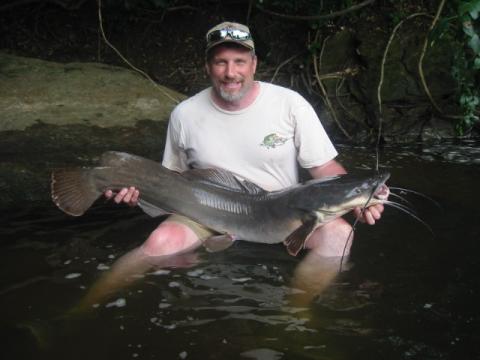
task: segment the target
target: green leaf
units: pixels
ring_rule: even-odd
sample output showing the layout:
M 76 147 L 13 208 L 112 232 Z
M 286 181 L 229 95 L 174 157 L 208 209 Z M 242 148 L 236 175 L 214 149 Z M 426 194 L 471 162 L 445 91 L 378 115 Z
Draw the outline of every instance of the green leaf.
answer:
M 474 61 L 473 68 L 476 70 L 480 70 L 480 57 L 476 57 Z
M 476 34 L 474 34 L 468 42 L 468 44 L 475 54 L 480 54 L 480 39 L 478 35 Z
M 464 2 L 460 3 L 460 4 L 458 8 L 458 13 L 461 15 L 465 15 L 463 14 L 469 13 L 469 14 L 473 20 L 477 19 L 480 11 L 480 0 L 470 0 L 472 1 Z
M 475 30 L 471 21 L 470 20 L 462 21 L 463 31 L 467 36 L 471 37 L 475 35 Z

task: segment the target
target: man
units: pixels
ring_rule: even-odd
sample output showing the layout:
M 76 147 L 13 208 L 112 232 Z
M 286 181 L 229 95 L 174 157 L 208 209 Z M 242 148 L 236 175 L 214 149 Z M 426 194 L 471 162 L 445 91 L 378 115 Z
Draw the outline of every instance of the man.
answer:
M 297 164 L 307 169 L 314 179 L 346 173 L 345 168 L 334 159 L 337 153 L 310 104 L 297 93 L 285 88 L 253 80 L 257 64 L 254 43 L 248 27 L 238 23 L 224 22 L 208 31 L 206 37 L 206 71 L 213 85 L 179 104 L 172 113 L 169 124 L 163 165 L 172 170 L 181 172 L 190 168 L 205 168 L 214 167 L 227 169 L 242 179 L 246 179 L 268 190 L 276 190 L 298 183 Z M 140 249 L 148 256 L 171 255 L 195 249 L 214 232 L 182 216 L 172 215 L 159 225 L 150 235 Z M 352 228 L 344 219 L 339 218 L 315 230 L 306 243 L 306 248 L 311 249 L 319 256 L 334 257 L 348 254 L 351 243 Z M 123 189 L 113 197 L 112 191 L 107 191 L 105 195 L 118 203 L 122 202 L 135 206 L 140 195 L 134 187 Z M 362 212 L 356 208 L 355 215 L 365 222 L 373 225 L 381 216 L 383 205 L 374 205 Z

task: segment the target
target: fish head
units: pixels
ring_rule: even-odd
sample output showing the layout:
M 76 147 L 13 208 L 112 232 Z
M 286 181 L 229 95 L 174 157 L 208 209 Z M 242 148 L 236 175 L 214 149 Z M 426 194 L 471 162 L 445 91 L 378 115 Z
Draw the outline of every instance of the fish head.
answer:
M 296 196 L 292 197 L 290 204 L 297 208 L 308 212 L 317 214 L 317 217 L 324 219 L 340 216 L 357 207 L 363 207 L 378 204 L 383 202 L 388 198 L 389 192 L 388 188 L 385 184 L 391 174 L 387 173 L 379 173 L 375 174 L 369 173 L 356 172 L 322 179 L 316 179 L 306 182 L 296 189 Z

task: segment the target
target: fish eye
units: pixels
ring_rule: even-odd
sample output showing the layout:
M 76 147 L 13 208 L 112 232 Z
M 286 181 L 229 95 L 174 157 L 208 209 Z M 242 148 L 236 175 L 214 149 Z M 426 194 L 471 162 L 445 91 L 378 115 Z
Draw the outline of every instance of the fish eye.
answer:
M 348 192 L 347 197 L 352 197 L 352 196 L 354 197 L 359 195 L 363 193 L 362 189 L 360 187 L 356 187 L 354 188 Z

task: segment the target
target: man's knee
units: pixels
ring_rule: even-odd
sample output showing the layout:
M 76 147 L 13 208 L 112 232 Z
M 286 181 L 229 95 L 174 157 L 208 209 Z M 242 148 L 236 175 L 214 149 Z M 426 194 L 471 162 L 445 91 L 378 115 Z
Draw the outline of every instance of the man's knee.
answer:
M 309 238 L 306 244 L 306 248 L 315 250 L 319 255 L 326 256 L 344 256 L 349 254 L 353 239 L 353 233 L 352 226 L 342 218 L 338 218 L 316 229 L 312 235 Z
M 143 252 L 147 255 L 152 256 L 172 255 L 187 251 L 192 250 L 199 246 L 201 242 L 195 232 L 186 225 L 178 222 L 166 220 L 157 227 L 150 235 L 141 247 Z

